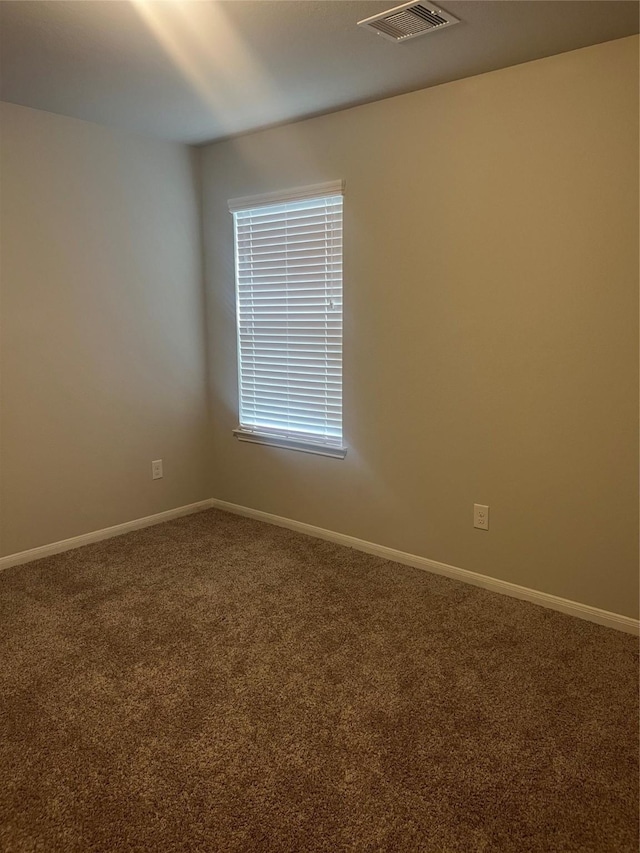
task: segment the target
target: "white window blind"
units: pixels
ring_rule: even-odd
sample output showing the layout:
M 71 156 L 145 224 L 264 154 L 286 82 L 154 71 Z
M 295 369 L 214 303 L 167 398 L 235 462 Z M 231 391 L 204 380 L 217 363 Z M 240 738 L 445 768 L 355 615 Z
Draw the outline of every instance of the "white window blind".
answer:
M 340 182 L 278 195 L 236 200 L 229 203 L 234 218 L 236 261 L 236 297 L 238 331 L 240 423 L 235 435 L 245 440 L 274 444 L 344 457 L 342 423 L 342 186 Z

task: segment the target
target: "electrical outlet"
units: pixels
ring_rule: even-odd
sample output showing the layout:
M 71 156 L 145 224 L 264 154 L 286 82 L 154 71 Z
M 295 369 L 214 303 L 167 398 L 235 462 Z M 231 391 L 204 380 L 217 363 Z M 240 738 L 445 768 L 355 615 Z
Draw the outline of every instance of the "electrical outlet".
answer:
M 480 529 L 485 530 L 489 530 L 489 506 L 484 505 L 474 504 L 474 527 Z
M 159 479 L 163 478 L 163 463 L 161 459 L 159 460 L 152 461 L 152 479 Z

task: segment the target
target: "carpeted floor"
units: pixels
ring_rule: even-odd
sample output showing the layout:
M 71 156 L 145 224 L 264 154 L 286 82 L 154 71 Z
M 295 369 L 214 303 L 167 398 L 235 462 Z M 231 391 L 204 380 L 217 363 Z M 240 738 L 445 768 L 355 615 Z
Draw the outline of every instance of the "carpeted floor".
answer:
M 604 628 L 282 529 L 212 510 L 0 573 L 0 850 L 54 853 L 141 851 L 263 851 L 304 853 L 349 851 L 551 853 L 621 853 L 638 850 L 637 639 Z

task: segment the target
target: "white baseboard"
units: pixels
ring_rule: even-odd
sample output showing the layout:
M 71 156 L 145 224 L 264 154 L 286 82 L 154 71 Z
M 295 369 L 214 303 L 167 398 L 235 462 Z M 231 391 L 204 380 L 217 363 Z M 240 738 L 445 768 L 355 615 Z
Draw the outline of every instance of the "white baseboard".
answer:
M 640 632 L 640 621 L 635 619 L 508 582 L 377 544 L 294 520 L 216 499 L 209 501 L 212 507 L 259 520 L 342 545 L 392 561 L 451 578 L 570 615 L 588 621 L 638 636 Z
M 215 508 L 283 527 L 429 572 L 442 575 L 495 592 L 519 599 L 624 632 L 636 635 L 640 634 L 640 622 L 635 619 L 487 576 L 336 532 L 280 516 L 217 499 L 208 499 L 78 536 L 24 551 L 0 557 L 0 571 L 18 565 L 26 563 L 96 542 L 211 508 Z
M 85 534 L 9 555 L 0 558 L 0 571 L 18 565 L 26 563 L 103 540 L 125 534 L 132 531 L 151 526 L 183 516 L 211 508 L 214 504 L 208 499 L 199 502 L 179 507 Z

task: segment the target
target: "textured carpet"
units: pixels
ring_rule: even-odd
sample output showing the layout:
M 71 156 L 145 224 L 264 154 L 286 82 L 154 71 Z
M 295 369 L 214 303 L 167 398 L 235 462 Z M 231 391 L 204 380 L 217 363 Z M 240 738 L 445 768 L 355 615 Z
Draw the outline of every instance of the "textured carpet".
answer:
M 421 851 L 425 853 L 638 851 L 637 641 L 630 636 L 278 528 L 213 510 L 0 573 L 0 848 L 4 851 L 93 851 L 263 851 L 309 853 L 316 851 Z

